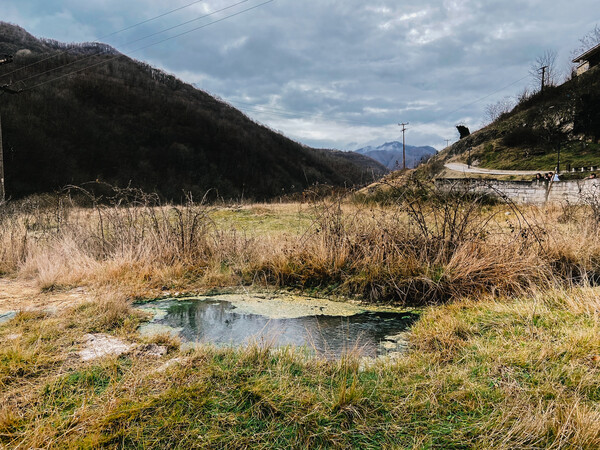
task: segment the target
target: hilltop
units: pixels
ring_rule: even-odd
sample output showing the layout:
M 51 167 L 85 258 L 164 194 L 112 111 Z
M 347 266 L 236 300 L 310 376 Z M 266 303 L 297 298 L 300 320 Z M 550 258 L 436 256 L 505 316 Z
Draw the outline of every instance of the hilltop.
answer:
M 306 147 L 252 120 L 228 104 L 160 70 L 121 54 L 107 45 L 98 43 L 66 44 L 52 40 L 36 38 L 18 26 L 0 22 L 0 54 L 14 54 L 14 62 L 0 67 L 0 84 L 24 91 L 19 95 L 3 95 L 1 105 L 7 194 L 13 198 L 58 189 L 68 184 L 79 184 L 94 180 L 122 186 L 130 185 L 157 192 L 167 199 L 181 199 L 184 190 L 200 197 L 207 191 L 224 198 L 253 198 L 258 200 L 302 190 L 314 184 L 361 185 L 387 172 L 384 167 L 363 156 Z
M 561 170 L 566 170 L 570 167 L 600 166 L 600 69 L 596 67 L 558 86 L 547 87 L 543 93 L 539 92 L 521 99 L 513 110 L 500 116 L 492 123 L 440 152 L 431 162 L 440 169 L 442 164 L 450 161 L 467 163 L 470 155 L 471 163 L 482 168 L 516 170 L 554 170 L 557 164 L 559 146 Z

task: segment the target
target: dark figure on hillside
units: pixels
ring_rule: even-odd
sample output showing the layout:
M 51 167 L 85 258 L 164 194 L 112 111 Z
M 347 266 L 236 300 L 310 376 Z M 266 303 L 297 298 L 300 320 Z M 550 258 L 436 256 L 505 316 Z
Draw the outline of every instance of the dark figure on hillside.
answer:
M 591 179 L 595 179 L 597 178 L 597 174 L 596 173 L 592 173 L 588 178 Z
M 467 126 L 463 124 L 460 124 L 456 126 L 460 136 L 460 139 L 463 139 L 469 136 L 470 135 L 470 131 Z

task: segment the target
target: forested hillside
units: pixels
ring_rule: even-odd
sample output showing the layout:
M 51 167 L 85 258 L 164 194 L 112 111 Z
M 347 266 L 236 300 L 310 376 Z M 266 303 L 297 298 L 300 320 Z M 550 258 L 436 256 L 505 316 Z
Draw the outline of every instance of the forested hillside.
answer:
M 159 193 L 165 198 L 178 200 L 186 190 L 198 196 L 210 189 L 213 195 L 225 198 L 241 197 L 263 199 L 303 189 L 314 184 L 350 185 L 366 183 L 386 170 L 367 158 L 349 158 L 336 152 L 305 147 L 253 121 L 234 108 L 162 71 L 131 59 L 102 44 L 66 44 L 35 38 L 19 27 L 0 22 L 0 54 L 14 54 L 14 62 L 0 66 L 0 84 L 9 88 L 0 98 L 2 121 L 7 195 L 14 198 L 95 180 L 123 186 L 129 184 Z M 10 94 L 11 90 L 21 90 L 20 94 Z

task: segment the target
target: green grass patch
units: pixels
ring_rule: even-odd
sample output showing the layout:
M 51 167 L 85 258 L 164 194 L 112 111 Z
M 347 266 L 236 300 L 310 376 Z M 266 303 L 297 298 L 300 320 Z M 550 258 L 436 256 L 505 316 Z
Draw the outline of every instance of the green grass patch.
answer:
M 528 145 L 509 147 L 503 145 L 498 141 L 493 145 L 489 144 L 482 149 L 476 152 L 473 158 L 480 162 L 479 166 L 483 168 L 505 170 L 526 170 L 551 171 L 555 170 L 558 160 L 558 153 L 557 148 L 539 148 Z M 565 171 L 568 167 L 577 168 L 595 166 L 600 167 L 600 144 L 588 142 L 584 143 L 577 141 L 567 143 L 561 147 L 560 156 L 561 170 Z
M 252 235 L 267 235 L 283 233 L 298 234 L 303 232 L 311 223 L 314 218 L 308 207 L 302 207 L 298 204 L 290 205 L 275 205 L 270 205 L 234 208 L 225 208 L 216 210 L 211 213 L 211 217 L 217 227 L 224 230 L 232 229 Z
M 198 447 L 257 448 L 496 448 L 551 447 L 560 441 L 563 447 L 593 447 L 600 444 L 599 405 L 600 391 L 600 334 L 594 313 L 582 311 L 588 291 L 577 304 L 578 291 L 548 293 L 537 297 L 503 301 L 485 300 L 430 307 L 413 328 L 409 352 L 397 359 L 365 364 L 349 355 L 338 362 L 308 358 L 300 350 L 251 347 L 244 349 L 220 349 L 208 347 L 177 355 L 179 362 L 159 370 L 167 359 L 109 358 L 90 365 L 75 365 L 62 373 L 57 367 L 49 369 L 50 379 L 29 381 L 30 392 L 24 404 L 12 406 L 0 415 L 0 443 L 7 446 L 41 446 L 43 436 L 55 447 L 182 448 Z M 15 374 L 17 384 L 28 376 Z

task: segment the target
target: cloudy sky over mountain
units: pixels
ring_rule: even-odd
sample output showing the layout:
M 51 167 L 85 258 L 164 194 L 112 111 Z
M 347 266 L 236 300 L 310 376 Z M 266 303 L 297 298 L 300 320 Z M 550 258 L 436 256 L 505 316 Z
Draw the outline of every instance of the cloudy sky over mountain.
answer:
M 485 119 L 485 106 L 509 96 L 515 97 L 533 82 L 528 73 L 535 58 L 549 49 L 558 51 L 557 69 L 568 74 L 571 52 L 579 46 L 579 39 L 599 23 L 597 0 L 544 1 L 540 0 L 383 0 L 368 2 L 353 0 L 174 0 L 168 2 L 153 0 L 3 0 L 1 20 L 18 24 L 37 36 L 72 42 L 100 40 L 137 59 L 149 62 L 233 104 L 251 117 L 299 141 L 312 146 L 351 149 L 399 138 L 398 122 L 410 122 L 406 140 L 411 144 L 445 147 L 445 139 L 457 140 L 456 123 L 465 122 L 472 130 L 480 127 Z M 182 9 L 116 34 L 110 34 L 178 8 Z

